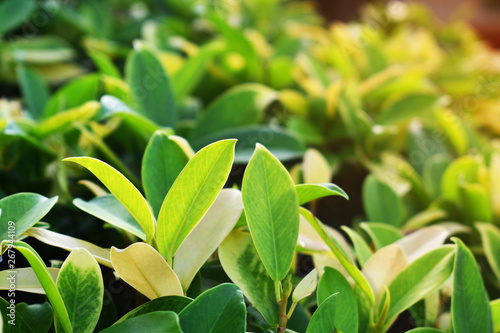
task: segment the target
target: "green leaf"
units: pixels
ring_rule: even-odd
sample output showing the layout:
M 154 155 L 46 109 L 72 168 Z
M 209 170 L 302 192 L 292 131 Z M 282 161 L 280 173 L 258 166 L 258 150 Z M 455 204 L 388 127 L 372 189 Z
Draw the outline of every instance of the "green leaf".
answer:
M 454 201 L 457 205 L 460 201 L 460 184 L 467 182 L 468 183 L 474 183 L 478 182 L 478 173 L 482 165 L 479 158 L 472 156 L 464 156 L 457 159 L 450 165 L 448 167 L 442 177 L 441 184 L 441 192 L 444 198 Z
M 426 327 L 423 328 L 419 328 L 413 329 L 409 331 L 405 332 L 408 333 L 442 333 L 445 331 L 438 329 Z
M 485 186 L 479 183 L 472 183 L 460 182 L 459 187 L 459 194 L 460 200 L 459 204 L 463 212 L 464 218 L 467 223 L 471 224 L 477 221 L 493 221 L 493 211 L 491 206 L 489 194 Z
M 467 332 L 493 332 L 491 311 L 487 293 L 479 270 L 475 259 L 473 255 L 460 239 L 456 238 L 451 239 L 457 244 L 457 248 L 455 257 L 452 301 L 451 308 L 452 319 L 454 332 L 458 333 Z
M 178 117 L 172 88 L 170 82 L 170 80 L 161 63 L 153 53 L 140 45 L 128 55 L 125 72 L 127 79 L 131 89 L 133 99 L 137 106 L 139 111 L 148 118 L 158 124 L 163 126 L 174 127 Z
M 306 333 L 331 333 L 336 331 L 335 320 L 337 316 L 337 311 L 338 293 L 330 296 L 325 300 L 321 304 L 316 310 L 311 318 L 309 325 L 308 325 Z
M 119 172 L 108 164 L 94 158 L 86 157 L 73 157 L 64 159 L 64 161 L 74 162 L 83 166 L 93 173 L 125 207 L 137 221 L 144 231 L 148 242 L 153 238 L 155 231 L 155 219 L 147 202 L 134 185 Z
M 298 196 L 299 204 L 300 206 L 308 202 L 321 198 L 329 196 L 337 195 L 341 196 L 346 199 L 349 200 L 348 196 L 341 188 L 334 184 L 330 183 L 324 183 L 320 184 L 302 184 L 294 185 Z
M 251 237 L 249 233 L 236 230 L 229 234 L 219 247 L 218 253 L 221 264 L 224 270 L 229 277 L 243 292 L 245 296 L 250 302 L 264 317 L 269 324 L 275 326 L 278 322 L 278 317 L 279 311 L 276 299 L 273 280 L 270 278 L 256 250 Z
M 368 223 L 361 223 L 360 227 L 369 235 L 375 246 L 376 250 L 378 250 L 403 238 L 403 235 L 401 231 L 393 226 L 381 223 L 370 222 Z
M 19 2 L 18 0 L 4 0 L 0 5 L 0 37 L 5 33 L 15 28 L 21 24 L 29 17 L 36 7 L 36 3 L 32 0 L 28 0 Z
M 183 295 L 182 287 L 178 278 L 170 266 L 160 254 L 151 246 L 145 243 L 137 242 L 122 250 L 112 247 L 111 252 L 111 259 L 113 267 L 122 279 L 151 300 L 159 297 L 173 295 Z
M 373 253 L 369 246 L 363 238 L 355 231 L 345 226 L 342 226 L 342 230 L 344 230 L 349 236 L 354 246 L 355 251 L 357 260 L 361 268 L 363 267 L 368 260 L 372 255 Z
M 112 77 L 121 78 L 120 72 L 111 59 L 106 53 L 98 51 L 94 49 L 90 49 L 92 50 L 88 50 L 88 54 L 98 69 L 101 74 L 107 75 Z
M 86 102 L 91 101 L 96 99 L 99 85 L 99 75 L 95 74 L 90 74 L 81 76 L 71 81 L 58 90 L 57 92 L 50 97 L 43 111 L 43 118 L 47 118 L 56 114 L 64 110 L 75 108 Z
M 430 252 L 413 262 L 394 279 L 389 286 L 389 290 L 391 297 L 391 303 L 387 322 L 391 322 L 399 314 L 424 297 L 444 284 L 449 278 L 453 272 L 454 250 L 455 246 L 443 246 Z
M 303 155 L 305 148 L 303 144 L 295 137 L 287 132 L 277 128 L 272 128 L 262 125 L 255 125 L 235 128 L 215 133 L 202 139 L 193 141 L 193 147 L 199 148 L 212 142 L 224 139 L 233 138 L 238 140 L 235 150 L 235 163 L 239 163 L 244 164 L 248 163 L 253 153 L 256 143 L 261 143 L 277 158 L 281 161 L 286 161 L 299 158 Z
M 193 137 L 197 139 L 207 137 L 214 133 L 240 126 L 244 126 L 254 124 L 258 121 L 265 109 L 277 96 L 275 91 L 265 86 L 257 84 L 244 84 L 232 88 L 220 96 L 208 106 L 207 110 L 198 118 L 195 128 L 193 130 Z
M 26 259 L 35 272 L 53 308 L 58 320 L 60 321 L 64 329 L 65 333 L 73 333 L 71 322 L 63 300 L 56 286 L 56 285 L 42 259 L 30 245 L 20 241 L 17 241 L 13 243 L 16 250 L 20 252 Z M 2 250 L 7 246 L 5 240 L 2 244 Z
M 493 327 L 494 332 L 499 332 L 500 330 L 500 299 L 495 300 L 490 302 L 491 311 L 492 315 Z
M 370 222 L 381 222 L 397 226 L 399 226 L 403 217 L 403 204 L 400 197 L 397 194 L 391 187 L 374 176 L 373 175 L 369 175 L 364 182 L 362 192 L 364 208 Z
M 17 73 L 18 75 L 18 79 L 22 94 L 31 116 L 35 119 L 40 119 L 43 113 L 43 110 L 49 98 L 49 90 L 48 86 L 41 76 L 37 72 L 22 65 L 19 65 Z
M 313 148 L 308 148 L 304 155 L 302 166 L 302 170 L 305 183 L 317 184 L 330 183 L 332 175 L 332 170 L 328 162 L 324 156 L 317 150 Z
M 154 312 L 146 313 L 121 322 L 119 322 L 100 332 L 103 333 L 125 333 L 148 332 L 155 333 L 153 332 L 183 333 L 180 327 L 179 319 L 176 313 L 169 311 L 156 311 Z
M 184 290 L 188 290 L 191 283 L 196 274 L 211 255 L 216 251 L 220 244 L 231 231 L 242 214 L 243 206 L 241 198 L 241 191 L 234 189 L 223 189 L 206 214 L 184 241 L 177 251 L 174 262 L 173 268 L 180 280 Z
M 342 316 L 336 316 L 333 318 L 333 322 L 336 328 L 341 331 L 347 333 L 358 333 L 358 312 L 356 300 L 351 286 L 344 276 L 337 270 L 331 267 L 325 266 L 323 275 L 321 277 L 318 285 L 317 294 L 317 302 L 320 307 L 331 295 L 337 294 L 337 305 L 342 311 Z
M 200 295 L 180 312 L 179 317 L 182 329 L 186 333 L 244 333 L 246 329 L 246 307 L 244 302 L 243 293 L 233 284 L 222 284 L 218 286 L 208 290 Z
M 161 206 L 166 195 L 176 179 L 189 160 L 189 157 L 178 142 L 179 137 L 171 136 L 167 135 L 164 131 L 156 131 L 150 139 L 143 156 L 141 174 L 145 193 L 155 215 L 158 216 Z
M 212 144 L 199 151 L 188 163 L 175 181 L 162 204 L 158 219 L 157 241 L 160 252 L 167 260 L 167 262 L 172 263 L 172 258 L 184 240 L 199 222 L 213 203 L 225 183 L 230 172 L 234 156 L 234 146 L 237 140 L 224 140 Z
M 65 305 L 73 328 L 73 332 L 92 333 L 98 321 L 101 311 L 103 303 L 104 289 L 102 276 L 99 265 L 89 252 L 81 247 L 73 250 L 62 265 L 57 281 L 57 287 Z
M 306 219 L 321 237 L 328 246 L 335 256 L 361 289 L 368 299 L 372 305 L 375 301 L 373 292 L 368 282 L 359 269 L 347 258 L 339 244 L 334 242 L 334 238 L 329 237 L 325 229 L 326 229 L 310 212 L 305 209 L 301 207 L 300 210 L 300 214 L 306 218 Z
M 113 96 L 107 95 L 101 96 L 100 102 L 102 107 L 100 115 L 100 120 L 104 120 L 114 116 L 116 116 L 124 120 L 131 128 L 149 139 L 153 133 L 161 128 L 158 124 L 147 118 L 143 115 L 133 110 L 121 100 Z
M 483 245 L 484 251 L 489 264 L 497 279 L 500 283 L 500 230 L 492 224 L 484 223 L 476 223 L 476 227 L 479 231 Z
M 436 105 L 440 97 L 439 95 L 429 94 L 417 94 L 406 96 L 395 102 L 387 109 L 382 112 L 376 122 L 383 124 L 396 124 L 408 121 L 412 118 L 425 116 L 425 114 L 429 114 Z
M 32 193 L 18 193 L 4 198 L 0 200 L 0 208 L 1 212 L 0 217 L 0 241 L 9 239 L 9 230 L 15 232 L 15 239 L 30 228 L 48 213 L 58 200 L 57 196 L 49 199 L 38 194 Z M 12 221 L 14 223 L 8 223 Z
M 46 118 L 41 122 L 36 130 L 37 134 L 43 138 L 56 133 L 61 134 L 75 128 L 75 123 L 83 123 L 88 121 L 95 116 L 100 108 L 100 104 L 95 101 L 89 101 L 77 107 L 58 113 Z
M 31 228 L 24 233 L 31 237 L 33 237 L 46 244 L 64 249 L 70 251 L 71 251 L 77 248 L 84 248 L 91 253 L 94 257 L 99 263 L 108 267 L 112 268 L 110 257 L 110 251 L 95 245 L 92 243 L 85 241 L 72 237 L 61 234 L 48 230 L 41 228 Z
M 84 211 L 117 227 L 127 231 L 140 238 L 146 241 L 146 235 L 141 227 L 129 212 L 118 200 L 114 195 L 110 194 L 98 197 L 86 201 L 78 198 L 73 200 L 74 205 Z
M 26 333 L 47 333 L 52 324 L 53 313 L 52 308 L 49 303 L 35 304 L 29 305 L 25 303 L 19 303 L 15 304 L 15 309 L 12 317 L 8 315 L 12 312 L 8 307 L 11 305 L 7 301 L 0 297 L 0 303 L 4 326 L 3 333 L 17 333 L 21 332 Z M 15 318 L 12 324 L 8 322 Z
M 144 314 L 153 312 L 158 311 L 171 311 L 178 314 L 181 311 L 189 304 L 194 300 L 187 297 L 175 295 L 171 296 L 167 296 L 156 298 L 132 310 L 119 319 L 116 323 L 119 323 L 139 316 Z
M 291 266 L 298 237 L 299 225 L 299 219 L 298 200 L 293 181 L 284 166 L 266 149 L 262 145 L 258 144 L 252 157 L 245 171 L 242 184 L 242 197 L 246 216 L 251 235 L 258 253 L 271 278 L 275 281 L 280 281 L 285 277 Z

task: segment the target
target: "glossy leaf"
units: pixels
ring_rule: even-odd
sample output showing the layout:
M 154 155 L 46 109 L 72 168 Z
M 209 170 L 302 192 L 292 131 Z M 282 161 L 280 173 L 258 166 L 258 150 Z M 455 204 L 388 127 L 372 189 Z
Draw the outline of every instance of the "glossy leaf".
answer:
M 344 276 L 337 270 L 331 267 L 325 267 L 323 275 L 322 275 L 318 285 L 317 296 L 317 302 L 319 306 L 332 295 L 337 294 L 337 305 L 339 309 L 342 309 L 342 316 L 335 316 L 333 320 L 335 327 L 339 330 L 346 333 L 358 333 L 358 312 L 356 300 L 351 286 Z
M 229 277 L 243 292 L 245 296 L 250 302 L 264 317 L 270 325 L 278 324 L 278 314 L 279 310 L 276 300 L 273 280 L 269 276 L 265 268 L 257 253 L 251 237 L 249 233 L 236 230 L 229 234 L 219 247 L 218 253 L 223 269 Z
M 362 191 L 364 207 L 370 222 L 381 222 L 396 226 L 399 226 L 403 217 L 403 205 L 398 195 L 390 186 L 376 178 L 375 176 L 371 175 L 366 178 L 366 179 L 363 185 L 363 193 Z
M 262 85 L 256 84 L 246 84 L 234 87 L 218 97 L 217 99 L 208 106 L 206 111 L 198 118 L 195 128 L 193 130 L 193 136 L 198 139 L 207 137 L 214 133 L 233 128 L 254 124 L 258 121 L 265 109 L 271 102 L 277 98 L 276 92 Z
M 288 172 L 275 156 L 261 145 L 257 145 L 256 149 L 245 171 L 242 184 L 242 198 L 248 225 L 258 253 L 271 278 L 275 281 L 280 281 L 285 277 L 289 270 L 293 259 L 295 246 L 297 242 L 299 229 L 299 220 L 298 199 L 293 182 Z
M 189 160 L 189 157 L 174 137 L 170 137 L 163 131 L 157 131 L 151 138 L 147 146 L 143 156 L 141 174 L 145 193 L 155 215 L 158 216 L 161 206 L 166 195 L 176 179 Z
M 92 254 L 99 263 L 109 267 L 112 267 L 110 259 L 110 251 L 95 245 L 89 242 L 85 241 L 72 237 L 61 234 L 48 230 L 41 228 L 32 228 L 25 232 L 26 235 L 33 237 L 46 244 L 64 249 L 70 251 L 77 248 L 84 248 Z
M 100 107 L 99 103 L 95 101 L 89 101 L 84 104 L 68 110 L 63 111 L 44 119 L 39 125 L 37 129 L 37 133 L 39 136 L 46 137 L 55 133 L 63 133 L 74 128 L 74 122 L 85 122 L 91 119 L 95 115 L 96 115 Z
M 371 223 L 361 223 L 360 226 L 370 237 L 376 248 L 378 250 L 399 240 L 404 237 L 401 231 L 393 226 L 381 223 L 369 222 Z
M 65 158 L 64 161 L 74 162 L 83 166 L 93 173 L 108 189 L 127 209 L 136 220 L 145 232 L 148 241 L 154 236 L 155 228 L 155 219 L 147 202 L 142 195 L 133 184 L 114 168 L 103 162 L 94 158 L 86 157 Z
M 164 258 L 152 247 L 145 243 L 135 243 L 122 250 L 112 247 L 111 252 L 111 259 L 113 267 L 121 278 L 151 300 L 162 296 L 175 295 L 183 295 L 183 291 L 179 279 Z
M 185 239 L 201 220 L 215 200 L 226 181 L 232 166 L 234 151 L 235 140 L 224 140 L 212 144 L 202 149 L 191 159 L 175 181 L 162 204 L 158 219 L 157 242 L 161 254 L 171 263 L 173 257 Z
M 319 184 L 299 184 L 294 186 L 297 192 L 299 203 L 301 205 L 314 200 L 325 197 L 329 196 L 338 195 L 348 200 L 349 198 L 348 196 L 341 188 L 334 184 L 330 183 L 323 183 Z
M 16 333 L 20 332 L 27 333 L 47 333 L 52 325 L 53 312 L 49 303 L 35 304 L 28 305 L 27 303 L 19 303 L 15 304 L 14 321 L 15 325 L 8 322 L 12 320 L 12 317 L 6 316 L 11 313 L 9 308 L 10 304 L 2 298 L 0 298 L 1 313 L 2 315 L 4 324 L 3 333 Z M 0 325 L 2 320 L 0 318 Z
M 174 127 L 178 117 L 173 92 L 171 85 L 170 80 L 161 63 L 153 53 L 145 48 L 141 46 L 136 48 L 128 56 L 125 70 L 127 79 L 131 89 L 133 99 L 139 111 L 149 119 L 162 126 Z
M 100 332 L 103 333 L 133 333 L 141 331 L 142 332 L 158 332 L 179 333 L 183 333 L 179 324 L 179 318 L 174 312 L 168 311 L 156 311 L 154 312 L 146 313 L 118 323 Z
M 500 331 L 500 299 L 495 300 L 490 302 L 491 311 L 492 315 L 493 327 L 494 332 L 496 332 Z
M 391 305 L 389 310 L 387 323 L 391 321 L 400 313 L 405 310 L 430 293 L 440 287 L 443 283 L 447 281 L 453 272 L 453 263 L 455 254 L 453 246 L 443 246 L 426 254 L 412 263 L 395 278 L 389 286 L 389 290 L 391 295 Z
M 356 257 L 360 266 L 363 267 L 373 253 L 369 246 L 366 242 L 358 233 L 351 229 L 345 226 L 341 227 L 349 236 L 353 244 L 356 253 Z
M 297 302 L 306 297 L 310 296 L 316 289 L 318 281 L 318 275 L 316 269 L 314 269 L 306 275 L 299 283 L 295 288 L 292 295 L 292 301 Z
M 218 286 L 208 290 L 199 296 L 182 310 L 179 314 L 180 323 L 184 333 L 244 333 L 246 330 L 246 307 L 244 302 L 243 293 L 233 284 L 222 284 Z
M 0 217 L 0 241 L 9 239 L 9 223 L 10 221 L 14 222 L 14 226 L 11 226 L 10 230 L 15 232 L 15 238 L 19 237 L 24 232 L 30 228 L 48 213 L 58 200 L 57 196 L 49 199 L 38 194 L 32 193 L 18 193 L 4 198 L 0 200 L 0 208 L 1 212 Z
M 99 265 L 89 252 L 81 247 L 73 250 L 62 265 L 57 281 L 57 288 L 66 307 L 71 323 L 74 332 L 90 333 L 93 332 L 100 315 L 103 303 L 104 289 L 102 276 Z
M 454 332 L 458 333 L 467 332 L 493 332 L 491 312 L 487 293 L 479 270 L 477 264 L 473 255 L 460 239 L 454 238 L 452 239 L 457 245 L 454 267 L 453 291 L 452 298 L 451 310 Z
M 119 319 L 116 323 L 119 323 L 139 316 L 144 314 L 153 312 L 158 311 L 171 311 L 178 314 L 181 311 L 189 304 L 193 301 L 188 297 L 172 295 L 173 296 L 167 296 L 156 298 L 132 310 Z
M 146 235 L 141 227 L 129 212 L 118 200 L 113 194 L 108 194 L 103 196 L 97 197 L 87 201 L 78 198 L 73 201 L 74 205 L 84 211 L 98 218 L 103 220 L 112 225 L 129 232 L 143 240 L 146 240 Z
M 241 191 L 234 189 L 223 189 L 206 214 L 184 241 L 176 253 L 173 268 L 180 280 L 184 290 L 188 290 L 188 288 L 196 274 L 209 257 L 215 252 L 220 244 L 232 230 L 242 213 L 243 207 L 241 199 Z
M 325 299 L 314 313 L 307 328 L 306 333 L 330 333 L 336 331 L 335 318 L 341 313 L 337 314 L 338 309 L 337 305 L 338 301 L 338 293 L 332 295 Z

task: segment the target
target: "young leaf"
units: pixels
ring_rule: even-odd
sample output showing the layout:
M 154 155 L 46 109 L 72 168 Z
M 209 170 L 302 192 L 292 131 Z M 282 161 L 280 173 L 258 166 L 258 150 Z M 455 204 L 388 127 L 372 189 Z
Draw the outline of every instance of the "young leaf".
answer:
M 279 311 L 275 296 L 274 283 L 267 273 L 266 269 L 259 257 L 249 233 L 235 230 L 229 234 L 219 247 L 218 253 L 221 264 L 224 270 L 229 277 L 243 292 L 245 296 L 250 302 L 264 317 L 270 325 L 274 325 L 278 324 L 278 315 Z
M 110 257 L 110 252 L 108 249 L 104 249 L 89 242 L 61 234 L 48 230 L 41 228 L 31 228 L 24 233 L 31 237 L 33 237 L 46 244 L 64 249 L 70 251 L 77 248 L 84 248 L 92 254 L 99 263 L 108 267 L 112 268 Z
M 199 296 L 182 310 L 179 314 L 180 323 L 184 333 L 208 333 L 212 332 L 223 333 L 244 333 L 246 329 L 246 307 L 244 302 L 243 293 L 233 284 L 223 284 L 208 290 Z
M 299 184 L 294 186 L 297 192 L 299 203 L 300 206 L 308 202 L 321 198 L 329 196 L 338 195 L 343 197 L 348 200 L 350 200 L 348 196 L 341 188 L 334 184 L 330 183 L 323 183 L 319 184 Z
M 234 147 L 237 140 L 224 140 L 212 144 L 202 149 L 191 159 L 177 178 L 164 200 L 158 218 L 157 233 L 158 249 L 170 264 L 174 255 L 185 239 L 201 220 L 215 200 L 226 181 L 232 166 L 234 155 Z
M 180 329 L 179 319 L 176 313 L 169 311 L 156 311 L 154 312 L 146 313 L 121 322 L 119 322 L 104 330 L 100 333 L 125 333 L 148 332 L 157 332 L 180 333 L 184 332 Z
M 293 258 L 299 230 L 299 219 L 298 200 L 292 179 L 282 164 L 266 149 L 262 145 L 258 144 L 252 157 L 245 171 L 242 184 L 242 197 L 249 229 L 259 255 L 271 278 L 275 281 L 281 281 L 289 271 Z
M 492 315 L 493 327 L 494 332 L 499 332 L 500 330 L 500 299 L 495 300 L 490 302 L 491 311 Z
M 355 265 L 348 259 L 339 246 L 335 244 L 334 240 L 329 237 L 321 223 L 307 210 L 301 207 L 300 212 L 314 228 L 328 246 L 335 256 L 361 289 L 366 295 L 370 303 L 373 304 L 375 300 L 374 295 L 369 283 L 363 275 Z
M 129 232 L 145 241 L 146 239 L 146 235 L 141 227 L 135 219 L 123 205 L 119 202 L 115 196 L 111 194 L 106 195 L 94 198 L 89 201 L 85 201 L 81 199 L 77 198 L 72 201 L 74 205 L 84 211 L 106 222 Z
M 178 314 L 189 304 L 194 300 L 187 297 L 181 296 L 173 295 L 171 296 L 167 296 L 156 298 L 132 310 L 119 319 L 116 323 L 119 323 L 147 313 L 158 311 L 171 311 Z
M 11 305 L 7 301 L 0 297 L 0 310 L 3 318 L 4 326 L 1 331 L 4 333 L 17 333 L 21 332 L 32 333 L 47 333 L 49 330 L 52 324 L 53 313 L 52 308 L 49 303 L 35 304 L 29 305 L 26 303 L 21 303 L 15 304 L 14 317 L 15 315 L 14 325 L 8 322 L 12 320 L 12 316 L 7 316 L 12 313 L 9 307 Z M 0 318 L 0 329 L 2 328 L 1 324 L 2 322 L 2 318 Z M 17 280 L 16 282 L 16 289 L 17 287 Z
M 330 166 L 328 162 L 322 154 L 317 150 L 313 148 L 309 148 L 304 154 L 304 158 L 302 163 L 302 167 L 304 178 L 305 183 L 316 184 L 329 183 L 331 179 L 332 175 L 332 171 Z
M 321 304 L 316 310 L 311 318 L 309 325 L 308 325 L 306 333 L 330 333 L 336 331 L 335 318 L 338 316 L 337 311 L 338 293 L 329 296 L 326 300 L 324 300 Z
M 141 174 L 145 193 L 155 215 L 158 216 L 161 206 L 166 195 L 176 179 L 189 160 L 190 157 L 187 154 L 175 139 L 164 132 L 166 131 L 156 131 L 150 139 L 143 156 Z
M 397 194 L 391 187 L 374 176 L 370 174 L 366 179 L 363 185 L 363 199 L 364 207 L 370 222 L 381 222 L 396 226 L 400 225 L 403 215 L 403 204 L 400 197 Z
M 473 255 L 460 239 L 456 238 L 451 238 L 457 245 L 454 267 L 453 289 L 451 309 L 453 326 L 454 332 L 458 333 L 473 332 L 493 332 L 491 311 L 485 287 L 475 259 Z
M 153 238 L 155 231 L 155 219 L 147 202 L 134 185 L 118 171 L 109 165 L 97 159 L 89 157 L 74 157 L 64 159 L 64 161 L 75 162 L 90 170 L 127 209 L 140 225 L 145 232 L 147 241 L 149 241 Z
M 125 71 L 128 83 L 129 83 L 134 101 L 137 105 L 141 113 L 161 126 L 174 127 L 178 117 L 173 92 L 168 75 L 160 62 L 152 52 L 141 46 L 132 51 L 128 56 Z
M 500 230 L 492 224 L 486 223 L 476 223 L 476 227 L 479 231 L 481 236 L 484 251 L 489 264 L 497 279 L 500 283 Z
M 16 239 L 24 232 L 30 228 L 43 217 L 48 213 L 58 200 L 57 196 L 49 199 L 43 196 L 33 193 L 16 193 L 18 194 L 11 195 L 0 200 L 0 241 L 9 239 L 8 234 L 9 230 L 14 231 Z M 15 226 L 9 227 L 9 221 L 15 222 Z
M 45 294 L 45 291 L 38 278 L 34 270 L 30 266 L 25 268 L 16 268 L 15 272 L 15 282 L 16 290 L 39 294 Z M 13 271 L 9 270 L 0 271 L 0 290 L 10 290 L 10 282 L 9 277 L 12 275 Z M 54 281 L 56 281 L 60 270 L 59 268 L 48 268 L 48 272 Z
M 263 85 L 255 84 L 244 84 L 235 87 L 227 91 L 210 104 L 207 109 L 198 119 L 195 127 L 193 130 L 193 137 L 197 139 L 203 138 L 220 131 L 237 127 L 255 124 L 259 119 L 265 109 L 277 96 L 276 92 Z M 234 111 L 237 110 L 237 115 Z
M 441 286 L 446 282 L 453 272 L 454 251 L 455 247 L 451 246 L 443 246 L 430 252 L 413 262 L 394 279 L 388 288 L 391 296 L 391 305 L 389 310 L 387 322 L 394 320 L 396 316 L 427 295 Z
M 310 272 L 302 279 L 294 290 L 292 296 L 292 301 L 296 303 L 302 299 L 311 295 L 316 289 L 318 281 L 318 275 L 316 269 L 314 269 Z
M 104 290 L 103 281 L 99 265 L 88 251 L 82 248 L 78 248 L 73 250 L 62 265 L 57 281 L 57 287 L 68 312 L 68 313 L 74 333 L 89 333 L 93 332 L 100 315 L 103 303 Z
M 121 278 L 126 282 L 150 299 L 154 299 L 162 296 L 175 295 L 183 295 L 183 291 L 179 279 L 164 258 L 152 247 L 145 243 L 135 243 L 122 250 L 111 247 L 111 259 L 113 267 Z
M 232 230 L 242 213 L 243 207 L 241 199 L 241 191 L 234 189 L 223 189 L 206 214 L 184 241 L 177 251 L 173 267 L 185 291 L 189 289 L 188 288 L 196 274 L 209 257 L 214 253 L 220 244 Z
M 23 255 L 33 269 L 43 288 L 53 308 L 55 313 L 63 328 L 65 333 L 73 333 L 71 322 L 63 300 L 56 286 L 56 285 L 43 261 L 31 246 L 21 241 L 17 241 L 13 243 L 15 249 Z M 2 250 L 6 246 L 6 242 L 2 242 Z
M 342 316 L 336 316 L 333 320 L 335 327 L 339 330 L 346 333 L 358 333 L 358 312 L 356 300 L 352 288 L 347 280 L 340 272 L 333 268 L 326 266 L 318 284 L 317 295 L 317 302 L 319 306 L 333 294 L 337 294 L 337 304 L 340 310 L 342 308 Z

